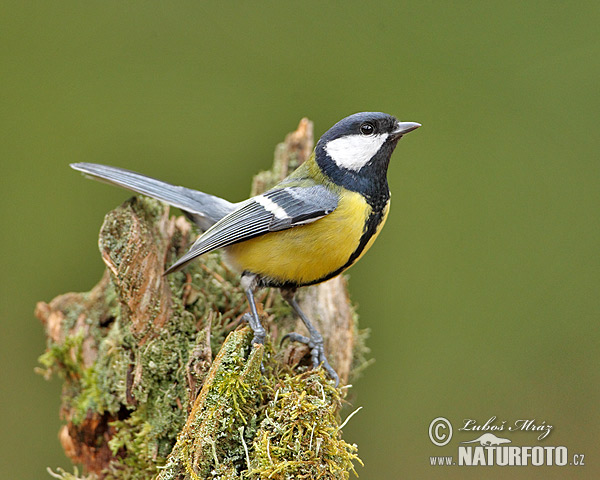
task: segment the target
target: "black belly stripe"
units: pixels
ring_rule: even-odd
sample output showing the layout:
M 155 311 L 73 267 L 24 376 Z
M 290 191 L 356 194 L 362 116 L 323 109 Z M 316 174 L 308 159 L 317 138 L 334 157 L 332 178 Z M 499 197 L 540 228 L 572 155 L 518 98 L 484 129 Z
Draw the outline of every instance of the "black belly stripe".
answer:
M 384 216 L 385 210 L 389 202 L 389 197 L 383 202 L 379 202 L 376 204 L 371 203 L 371 207 L 376 207 L 371 212 L 365 223 L 365 227 L 361 236 L 358 246 L 350 256 L 345 264 L 336 270 L 328 274 L 323 277 L 313 281 L 305 283 L 287 282 L 278 282 L 273 279 L 263 277 L 258 279 L 259 286 L 264 287 L 276 287 L 284 289 L 295 289 L 300 287 L 314 285 L 328 280 L 338 275 L 348 268 L 354 263 L 364 250 L 369 241 L 377 231 L 380 224 Z
M 303 286 L 312 285 L 320 283 L 335 277 L 354 264 L 354 263 L 362 253 L 369 241 L 377 231 L 378 228 L 383 218 L 383 213 L 384 209 L 379 210 L 381 211 L 371 213 L 366 221 L 364 230 L 356 250 L 351 254 L 347 262 L 342 267 L 318 280 L 301 285 Z

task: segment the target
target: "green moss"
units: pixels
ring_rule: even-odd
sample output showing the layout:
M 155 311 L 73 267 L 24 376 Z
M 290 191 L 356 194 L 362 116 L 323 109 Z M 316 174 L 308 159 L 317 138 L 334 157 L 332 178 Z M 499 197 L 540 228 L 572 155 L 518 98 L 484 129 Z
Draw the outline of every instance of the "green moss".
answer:
M 54 373 L 64 380 L 76 379 L 80 377 L 82 369 L 82 365 L 81 350 L 84 337 L 82 332 L 77 334 L 67 336 L 62 343 L 49 342 L 47 350 L 38 358 L 38 362 L 43 366 L 37 372 L 48 378 Z
M 146 407 L 141 407 L 134 411 L 130 417 L 122 421 L 115 421 L 110 424 L 117 432 L 109 442 L 109 446 L 114 455 L 122 456 L 121 461 L 112 463 L 106 473 L 105 480 L 115 480 L 145 478 L 149 478 L 156 475 L 157 470 L 165 461 L 158 457 L 154 463 L 147 460 L 156 456 L 155 441 L 155 427 L 147 420 L 149 416 Z
M 261 403 L 261 386 L 263 382 L 260 370 L 263 348 L 252 347 L 248 356 L 252 334 L 249 328 L 230 333 L 215 360 L 201 393 L 196 401 L 187 424 L 180 435 L 167 464 L 160 474 L 160 479 L 181 478 L 236 478 L 236 472 L 247 469 L 246 451 L 247 445 L 256 430 L 257 416 Z
M 141 196 L 136 196 L 129 201 L 132 209 L 138 218 L 142 219 L 146 224 L 152 226 L 156 225 L 165 214 L 165 204 L 149 197 Z
M 342 392 L 334 387 L 321 370 L 313 370 L 297 375 L 277 369 L 275 360 L 266 360 L 262 375 L 259 369 L 261 356 L 255 348 L 247 360 L 245 354 L 251 334 L 247 329 L 228 338 L 217 358 L 203 392 L 191 417 L 159 478 L 163 480 L 174 478 L 256 479 L 269 478 L 281 479 L 294 478 L 306 478 L 345 479 L 354 468 L 353 462 L 360 462 L 356 454 L 356 447 L 348 444 L 341 437 L 339 412 L 342 405 Z
M 39 358 L 45 377 L 55 373 L 64 380 L 63 405 L 75 425 L 91 415 L 110 417 L 111 437 L 109 446 L 114 456 L 104 474 L 106 479 L 142 480 L 159 475 L 161 479 L 180 478 L 250 479 L 259 478 L 347 478 L 356 458 L 356 448 L 342 441 L 339 430 L 339 412 L 342 404 L 341 391 L 334 388 L 320 370 L 295 374 L 275 358 L 271 342 L 258 349 L 250 347 L 251 333 L 247 328 L 238 331 L 248 306 L 237 276 L 225 266 L 218 251 L 205 255 L 184 270 L 167 277 L 171 291 L 171 315 L 154 336 L 143 337 L 130 329 L 127 310 L 121 303 L 124 278 L 107 279 L 101 291 L 93 291 L 62 307 L 64 340 L 55 342 L 49 339 L 47 351 Z M 163 217 L 164 207 L 154 200 L 130 200 L 108 216 L 102 233 L 104 248 L 110 248 L 114 259 L 120 263 L 126 253 L 126 231 L 132 224 L 122 212 L 132 209 L 150 235 L 156 233 L 156 222 Z M 265 327 L 276 318 L 280 338 L 294 327 L 296 319 L 278 293 L 264 290 L 257 300 L 264 305 Z M 201 405 L 188 421 L 199 388 L 193 389 L 191 385 L 206 386 Z M 176 245 L 190 244 L 191 238 L 176 237 L 171 241 L 171 257 L 181 254 Z M 84 362 L 88 341 L 97 352 L 91 365 Z M 356 357 L 357 364 L 364 364 L 365 348 L 360 348 Z M 60 472 L 64 480 L 75 480 L 78 475 Z
M 297 479 L 347 479 L 349 470 L 355 472 L 353 462 L 360 461 L 356 454 L 357 446 L 347 444 L 341 437 L 339 426 L 339 412 L 342 402 L 340 390 L 333 387 L 322 370 L 312 370 L 300 375 L 287 376 L 279 381 L 277 389 L 266 405 L 264 416 L 253 442 L 253 458 L 250 478 Z

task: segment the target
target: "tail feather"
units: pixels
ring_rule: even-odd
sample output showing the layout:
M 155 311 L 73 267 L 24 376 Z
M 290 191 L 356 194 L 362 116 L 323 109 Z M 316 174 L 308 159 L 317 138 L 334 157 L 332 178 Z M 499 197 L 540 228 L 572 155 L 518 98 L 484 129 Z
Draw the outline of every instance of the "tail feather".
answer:
M 74 163 L 70 165 L 73 169 L 83 172 L 87 176 L 100 181 L 122 187 L 160 200 L 180 209 L 196 224 L 203 230 L 207 229 L 223 217 L 235 209 L 237 205 L 218 197 L 198 191 L 179 186 L 175 186 L 159 180 L 134 172 L 120 168 L 105 165 L 89 163 Z

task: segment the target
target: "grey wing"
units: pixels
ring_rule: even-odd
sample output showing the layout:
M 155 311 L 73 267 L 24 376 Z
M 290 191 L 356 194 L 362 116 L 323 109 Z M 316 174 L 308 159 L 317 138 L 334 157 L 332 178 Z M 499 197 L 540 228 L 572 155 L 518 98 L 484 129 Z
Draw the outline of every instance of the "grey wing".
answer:
M 237 205 L 215 196 L 180 186 L 176 186 L 144 175 L 121 168 L 98 164 L 88 163 L 75 163 L 70 165 L 74 169 L 82 172 L 86 175 L 100 181 L 122 187 L 160 200 L 180 209 L 195 223 L 202 229 L 206 230 L 222 218 L 236 209 Z
M 164 273 L 167 274 L 178 270 L 195 258 L 210 251 L 221 248 L 271 232 L 283 230 L 315 221 L 334 211 L 338 203 L 338 195 L 320 184 L 309 187 L 290 187 L 274 189 L 243 202 L 240 207 L 223 218 L 200 236 L 192 246 L 189 251 Z

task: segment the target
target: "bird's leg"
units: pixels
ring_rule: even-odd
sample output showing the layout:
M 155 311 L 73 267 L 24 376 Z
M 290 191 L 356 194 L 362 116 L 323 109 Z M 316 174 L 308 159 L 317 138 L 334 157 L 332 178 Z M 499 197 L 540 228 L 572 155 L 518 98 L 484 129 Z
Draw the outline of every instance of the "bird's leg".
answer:
M 254 333 L 254 336 L 252 340 L 252 344 L 264 344 L 266 336 L 266 331 L 262 325 L 259 318 L 256 306 L 252 289 L 246 289 L 245 292 L 250 306 L 251 312 L 250 314 L 245 314 L 244 316 Z
M 317 368 L 321 364 L 330 377 L 334 380 L 337 388 L 339 381 L 339 377 L 326 358 L 324 350 L 324 341 L 322 336 L 316 328 L 312 324 L 308 318 L 300 308 L 295 298 L 295 290 L 281 290 L 282 296 L 301 319 L 309 332 L 310 338 L 294 332 L 288 334 L 283 337 L 282 342 L 287 339 L 305 344 L 310 348 L 313 368 Z
M 256 277 L 253 275 L 247 275 L 242 275 L 241 283 L 246 295 L 250 307 L 251 313 L 249 314 L 245 314 L 243 318 L 247 321 L 253 331 L 254 335 L 252 340 L 252 344 L 264 344 L 266 336 L 266 331 L 262 325 L 258 314 L 254 297 L 254 291 L 256 287 Z

